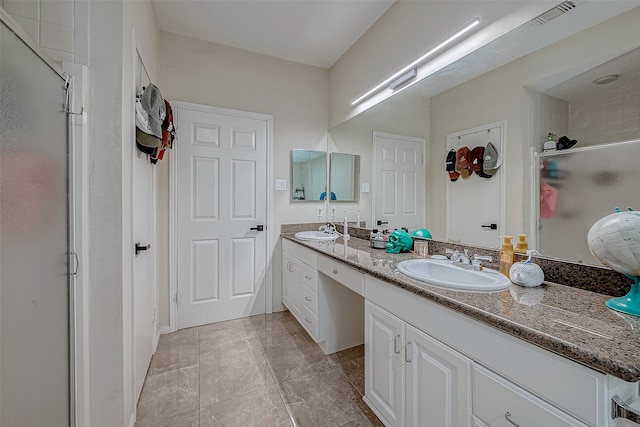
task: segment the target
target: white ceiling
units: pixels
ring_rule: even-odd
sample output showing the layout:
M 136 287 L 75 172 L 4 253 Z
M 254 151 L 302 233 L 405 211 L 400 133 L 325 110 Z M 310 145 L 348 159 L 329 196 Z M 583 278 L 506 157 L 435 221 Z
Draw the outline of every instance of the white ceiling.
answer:
M 386 12 L 395 0 L 226 0 L 195 1 L 191 0 L 153 0 L 158 26 L 161 30 L 271 56 L 328 69 Z

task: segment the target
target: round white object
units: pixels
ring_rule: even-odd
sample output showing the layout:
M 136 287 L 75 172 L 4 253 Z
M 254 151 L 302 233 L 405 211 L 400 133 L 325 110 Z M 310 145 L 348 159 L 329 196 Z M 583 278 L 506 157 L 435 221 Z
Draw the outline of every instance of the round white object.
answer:
M 535 287 L 541 285 L 544 280 L 544 274 L 541 268 L 536 264 L 523 262 L 513 263 L 510 269 L 509 276 L 511 281 L 515 284 L 527 287 Z
M 612 214 L 602 218 L 595 223 L 589 231 L 587 239 L 590 252 L 605 265 L 616 271 L 632 276 L 640 277 L 640 211 L 627 211 Z

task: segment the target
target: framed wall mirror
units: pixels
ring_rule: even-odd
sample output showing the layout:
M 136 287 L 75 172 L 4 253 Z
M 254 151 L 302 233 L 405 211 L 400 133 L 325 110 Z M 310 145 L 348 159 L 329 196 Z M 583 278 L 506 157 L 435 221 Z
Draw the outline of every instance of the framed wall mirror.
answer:
M 323 192 L 326 192 L 327 184 L 327 153 L 323 151 L 293 149 L 291 152 L 291 202 L 316 201 L 321 200 L 320 197 Z
M 360 155 L 330 152 L 329 166 L 330 176 L 330 200 L 337 201 L 354 202 L 359 201 L 360 173 Z

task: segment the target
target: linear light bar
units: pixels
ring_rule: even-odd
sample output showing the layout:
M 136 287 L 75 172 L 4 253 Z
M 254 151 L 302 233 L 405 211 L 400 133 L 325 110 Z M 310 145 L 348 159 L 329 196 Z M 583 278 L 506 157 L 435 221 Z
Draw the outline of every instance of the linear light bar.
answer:
M 427 52 L 408 64 L 388 78 L 351 102 L 351 105 L 355 105 L 374 94 L 381 89 L 388 86 L 390 82 L 395 80 L 413 68 L 421 64 L 425 60 L 439 51 L 443 48 L 469 31 L 480 23 L 480 19 L 476 18 L 454 34 Z

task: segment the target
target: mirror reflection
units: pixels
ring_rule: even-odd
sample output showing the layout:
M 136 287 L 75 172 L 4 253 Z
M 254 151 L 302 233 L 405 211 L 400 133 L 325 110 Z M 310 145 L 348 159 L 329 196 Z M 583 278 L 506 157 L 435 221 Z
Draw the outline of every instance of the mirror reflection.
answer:
M 327 185 L 327 153 L 323 151 L 304 150 L 294 149 L 291 153 L 291 180 L 292 186 L 291 201 L 297 202 L 321 200 L 321 194 L 326 193 Z
M 549 132 L 578 141 L 572 149 L 640 138 L 640 63 L 626 59 L 624 67 L 614 61 L 637 49 L 640 42 L 640 9 L 635 2 L 608 19 L 594 8 L 606 7 L 605 1 L 579 5 L 570 13 L 540 27 L 526 24 L 370 109 L 330 130 L 328 143 L 339 151 L 359 154 L 363 157 L 362 184 L 373 182 L 371 166 L 373 132 L 381 132 L 426 139 L 425 168 L 426 194 L 424 224 L 436 239 L 445 240 L 449 221 L 446 203 L 447 174 L 445 170 L 446 135 L 491 123 L 506 122 L 502 168 L 506 183 L 499 203 L 503 212 L 505 234 L 528 234 L 531 247 L 541 248 L 544 255 L 596 264 L 568 245 L 559 252 L 553 252 L 538 244 L 539 209 L 537 180 L 540 172 L 535 156 L 541 152 Z M 623 89 L 594 84 L 593 80 L 611 74 L 625 75 Z M 375 194 L 362 193 L 362 217 L 370 220 L 378 215 L 372 207 Z M 566 242 L 586 241 L 586 233 L 569 234 L 561 226 L 553 236 Z M 588 194 L 594 179 L 583 179 L 576 182 L 583 194 Z M 582 99 L 572 101 L 561 84 L 566 81 Z M 590 206 L 600 205 L 609 213 L 613 208 L 608 201 L 590 199 Z M 586 108 L 590 105 L 607 105 L 605 111 Z M 468 215 L 475 214 L 478 206 L 468 206 Z M 614 153 L 608 163 L 623 160 Z M 632 207 L 640 209 L 640 198 L 636 197 Z M 582 75 L 584 82 L 581 86 L 573 79 Z M 609 97 L 617 89 L 618 99 Z M 508 61 L 504 52 L 511 52 Z
M 330 153 L 330 184 L 331 200 L 338 201 L 346 201 L 350 202 L 359 201 L 360 171 L 360 156 L 351 154 L 341 153 Z M 325 199 L 321 195 L 321 200 Z

